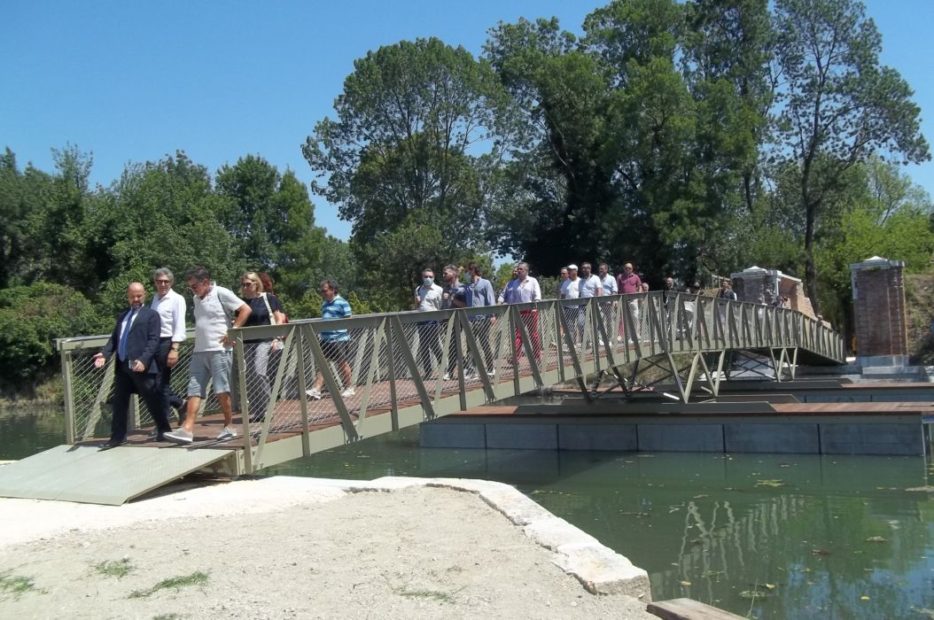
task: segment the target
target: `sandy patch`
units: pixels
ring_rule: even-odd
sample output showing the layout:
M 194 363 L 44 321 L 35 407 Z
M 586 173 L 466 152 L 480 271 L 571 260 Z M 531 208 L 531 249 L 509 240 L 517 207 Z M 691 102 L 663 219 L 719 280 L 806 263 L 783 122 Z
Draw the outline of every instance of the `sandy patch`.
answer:
M 623 595 L 593 595 L 557 565 L 556 553 L 541 545 L 554 538 L 524 531 L 477 494 L 400 482 L 392 492 L 347 492 L 348 486 L 366 489 L 366 483 L 277 478 L 201 488 L 118 507 L 95 506 L 24 500 L 0 500 L 0 617 L 162 618 L 462 618 L 484 616 L 515 618 L 651 618 L 640 601 Z M 124 577 L 103 574 L 97 567 L 106 562 L 123 563 L 132 568 Z M 200 583 L 153 590 L 163 580 L 185 576 L 196 582 Z

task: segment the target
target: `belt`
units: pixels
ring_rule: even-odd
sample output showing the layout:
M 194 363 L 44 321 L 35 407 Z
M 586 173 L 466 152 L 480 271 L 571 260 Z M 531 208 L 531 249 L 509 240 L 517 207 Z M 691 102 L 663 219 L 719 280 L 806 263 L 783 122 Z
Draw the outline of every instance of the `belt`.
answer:
M 163 342 L 171 340 L 172 337 L 170 336 L 168 337 L 160 337 L 160 342 Z

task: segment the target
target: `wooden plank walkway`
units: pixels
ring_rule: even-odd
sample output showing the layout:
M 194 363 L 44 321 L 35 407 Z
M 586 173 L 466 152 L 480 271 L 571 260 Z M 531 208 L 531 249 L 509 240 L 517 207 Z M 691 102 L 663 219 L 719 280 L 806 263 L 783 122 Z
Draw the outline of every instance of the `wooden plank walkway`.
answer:
M 242 436 L 243 418 L 239 413 L 234 413 L 232 426 L 238 433 L 238 437 L 218 444 L 205 443 L 219 434 L 223 427 L 223 415 L 217 412 L 198 416 L 194 429 L 194 440 L 198 448 L 213 448 L 232 449 L 243 448 L 247 443 Z M 270 431 L 266 440 L 270 443 L 301 434 L 302 428 L 300 416 L 301 404 L 298 399 L 286 399 L 277 401 L 273 414 Z M 341 425 L 341 420 L 333 400 L 326 394 L 321 400 L 308 400 L 309 430 L 313 432 Z M 387 415 L 391 412 L 391 390 L 389 381 L 373 382 L 369 392 L 365 418 Z M 165 448 L 177 445 L 167 441 L 158 442 L 150 438 L 153 427 L 148 414 L 143 415 L 148 422 L 128 434 L 127 446 L 138 447 Z M 414 380 L 396 379 L 397 408 L 420 405 Z M 441 382 L 440 398 L 457 397 L 460 393 L 457 378 L 447 381 L 433 380 L 426 382 L 434 387 L 428 391 L 432 397 L 437 394 L 436 383 Z M 362 391 L 358 391 L 357 395 L 343 399 L 353 420 L 359 420 L 361 408 Z M 253 445 L 255 445 L 262 430 L 262 422 L 255 422 L 250 424 Z M 480 392 L 484 388 L 477 378 L 466 383 L 466 392 Z M 500 374 L 496 383 L 513 383 L 513 372 L 511 368 Z M 527 378 L 532 375 L 528 362 L 524 360 L 520 367 L 520 377 Z M 103 442 L 108 437 L 94 437 L 78 443 L 78 445 L 91 445 Z M 555 370 L 557 363 L 544 364 L 546 370 Z

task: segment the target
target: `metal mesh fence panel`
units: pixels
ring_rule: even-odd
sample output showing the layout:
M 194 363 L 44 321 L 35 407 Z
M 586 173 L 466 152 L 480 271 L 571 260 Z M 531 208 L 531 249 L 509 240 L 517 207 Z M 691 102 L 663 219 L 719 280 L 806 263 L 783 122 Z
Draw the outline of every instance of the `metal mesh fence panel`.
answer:
M 95 368 L 93 359 L 107 341 L 103 339 L 87 342 L 85 346 L 63 352 L 68 359 L 71 376 L 71 406 L 74 423 L 75 440 L 80 441 L 109 435 L 113 413 L 111 405 L 113 395 L 115 354 L 103 368 Z M 178 362 L 171 372 L 171 390 L 184 399 L 187 389 L 192 348 L 190 341 L 186 341 L 179 348 Z M 133 397 L 129 414 L 129 428 L 152 426 L 153 420 L 149 410 L 138 398 Z M 177 421 L 176 411 L 169 408 L 169 422 Z M 216 405 L 212 399 L 207 405 Z

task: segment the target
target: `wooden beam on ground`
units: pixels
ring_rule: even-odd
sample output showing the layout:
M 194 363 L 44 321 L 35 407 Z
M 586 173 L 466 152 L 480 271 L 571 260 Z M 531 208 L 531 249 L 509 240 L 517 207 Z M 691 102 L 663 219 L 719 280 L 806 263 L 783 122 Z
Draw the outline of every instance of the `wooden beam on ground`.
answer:
M 665 620 L 742 620 L 743 617 L 695 600 L 687 598 L 679 598 L 666 601 L 659 601 L 648 603 L 646 611 Z

